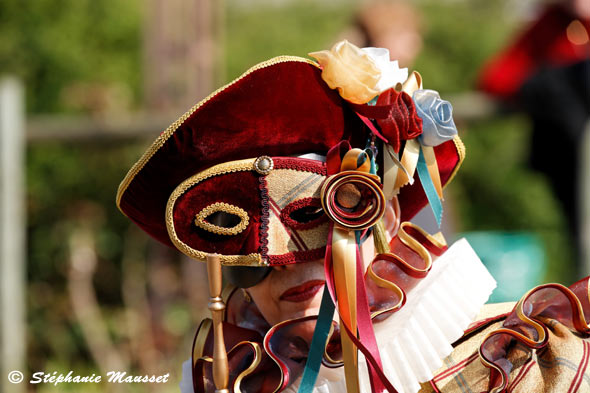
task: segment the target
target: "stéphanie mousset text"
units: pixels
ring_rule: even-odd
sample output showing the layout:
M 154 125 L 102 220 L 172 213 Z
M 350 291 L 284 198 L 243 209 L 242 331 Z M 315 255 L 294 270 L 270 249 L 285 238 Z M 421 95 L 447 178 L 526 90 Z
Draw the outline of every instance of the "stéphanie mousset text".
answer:
M 35 372 L 31 377 L 29 383 L 34 384 L 52 384 L 56 386 L 63 383 L 98 383 L 103 382 L 102 375 L 93 374 L 84 376 L 76 375 L 71 371 L 65 375 L 54 371 L 53 373 Z M 107 376 L 106 383 L 159 383 L 168 383 L 169 373 L 161 375 L 129 375 L 123 371 L 111 371 L 106 374 Z

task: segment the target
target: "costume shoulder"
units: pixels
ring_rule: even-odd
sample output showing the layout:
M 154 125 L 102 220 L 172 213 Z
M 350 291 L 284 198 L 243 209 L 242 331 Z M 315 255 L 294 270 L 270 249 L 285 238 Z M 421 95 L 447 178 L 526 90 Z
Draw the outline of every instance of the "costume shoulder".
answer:
M 546 345 L 540 350 L 536 351 L 517 341 L 510 344 L 505 357 L 511 365 L 505 391 L 512 392 L 559 393 L 564 392 L 590 392 L 590 379 L 587 372 L 590 344 L 588 340 L 569 328 L 563 323 L 551 318 L 541 318 L 548 332 Z M 453 352 L 444 359 L 442 367 L 434 373 L 433 381 L 423 384 L 419 393 L 456 393 L 489 391 L 490 387 L 490 369 L 480 360 L 479 351 L 485 339 L 492 333 L 501 329 L 510 313 L 514 309 L 515 303 L 501 303 L 484 306 L 476 321 L 461 340 L 456 343 Z

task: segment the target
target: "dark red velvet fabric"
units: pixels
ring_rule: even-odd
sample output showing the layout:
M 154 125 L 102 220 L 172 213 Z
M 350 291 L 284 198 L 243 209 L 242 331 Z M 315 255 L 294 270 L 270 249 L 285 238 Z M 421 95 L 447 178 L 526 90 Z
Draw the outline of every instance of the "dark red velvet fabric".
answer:
M 312 229 L 328 221 L 328 217 L 324 214 L 319 215 L 318 217 L 310 221 L 303 223 L 294 220 L 290 215 L 295 211 L 304 208 L 316 208 L 321 209 L 321 200 L 318 198 L 313 198 L 309 197 L 309 198 L 298 199 L 288 204 L 281 212 L 281 221 L 291 228 L 298 230 L 303 230 Z
M 401 221 L 408 221 L 418 213 L 427 203 L 427 199 L 417 173 L 414 175 L 414 184 L 404 186 L 399 195 L 399 199 L 401 214 Z M 454 141 L 450 140 L 438 146 L 434 147 L 434 151 L 439 169 L 442 185 L 445 185 L 449 180 L 454 170 L 459 163 L 460 157 Z
M 388 140 L 395 152 L 399 152 L 401 145 L 401 141 L 415 138 L 422 134 L 422 119 L 417 115 L 413 100 L 406 92 L 398 92 L 394 89 L 390 89 L 380 95 L 377 104 L 391 106 L 392 110 L 388 117 L 384 119 L 378 119 L 377 122 L 381 128 L 381 132 Z
M 229 386 L 234 386 L 236 380 L 243 371 L 252 364 L 254 357 L 254 352 L 251 346 L 242 344 L 246 341 L 261 345 L 262 337 L 256 332 L 250 329 L 237 326 L 231 323 L 223 322 L 224 342 L 228 357 L 229 373 Z M 261 356 L 261 361 L 252 374 L 248 376 L 242 381 L 241 388 L 244 392 L 272 392 L 279 385 L 281 376 L 280 370 L 263 349 Z M 193 386 L 195 393 L 207 393 L 215 390 L 212 367 L 212 363 L 201 361 L 194 362 L 198 359 L 193 359 Z M 209 329 L 203 350 L 205 356 L 213 357 L 214 331 Z
M 213 177 L 197 184 L 177 199 L 173 212 L 175 229 L 180 240 L 191 247 L 199 251 L 229 255 L 245 255 L 259 252 L 260 241 L 259 228 L 260 230 L 261 207 L 258 174 L 252 171 L 241 171 Z M 195 217 L 202 209 L 216 202 L 224 202 L 240 208 L 246 211 L 249 217 L 249 224 L 244 231 L 236 235 L 220 235 L 214 234 L 198 227 L 194 223 Z
M 321 78 L 320 69 L 308 63 L 297 61 L 286 61 L 264 67 L 250 73 L 227 87 L 196 110 L 163 144 L 132 180 L 121 196 L 120 209 L 151 236 L 163 243 L 171 246 L 165 223 L 165 208 L 170 194 L 183 180 L 207 168 L 223 162 L 266 155 L 271 156 L 290 156 L 316 152 L 325 156 L 331 147 L 343 140 L 350 140 L 352 147 L 364 148 L 368 135 L 366 127 L 335 90 L 331 90 Z M 258 184 L 241 179 L 240 188 L 231 182 L 220 184 L 211 178 L 206 195 L 195 190 L 178 202 L 188 205 L 185 213 L 175 212 L 183 223 L 188 224 L 197 212 L 197 206 L 205 206 L 210 203 L 234 200 L 235 204 L 253 214 L 260 204 L 241 194 L 256 195 L 260 193 L 242 193 L 246 186 L 258 190 Z M 216 251 L 227 255 L 252 250 L 260 244 L 257 229 L 251 224 L 247 230 L 229 241 L 222 252 L 220 241 L 196 240 L 195 229 L 187 227 L 180 231 L 200 245 L 203 251 Z M 400 202 L 404 220 L 410 218 L 427 203 L 420 185 L 405 186 L 401 191 Z M 452 141 L 435 148 L 441 171 L 441 179 L 444 185 L 458 160 L 458 155 Z M 242 203 L 254 203 L 248 207 Z
M 163 243 L 171 245 L 164 222 L 166 202 L 176 186 L 192 175 L 219 163 L 263 155 L 274 156 L 298 155 L 313 152 L 324 154 L 340 140 L 352 138 L 357 145 L 364 144 L 366 133 L 364 126 L 355 114 L 351 112 L 335 90 L 331 90 L 321 79 L 321 71 L 311 64 L 295 61 L 285 61 L 254 71 L 228 87 L 197 109 L 174 133 L 152 157 L 131 182 L 121 197 L 120 206 L 123 212 L 149 234 Z

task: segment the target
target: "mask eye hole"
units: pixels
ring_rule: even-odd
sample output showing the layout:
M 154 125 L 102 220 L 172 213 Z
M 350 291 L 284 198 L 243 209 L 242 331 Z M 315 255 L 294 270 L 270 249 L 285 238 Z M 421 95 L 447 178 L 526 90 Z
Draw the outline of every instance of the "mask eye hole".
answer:
M 242 220 L 242 218 L 236 214 L 230 213 L 223 211 L 216 211 L 204 218 L 205 221 L 213 225 L 225 228 L 230 228 L 234 227 L 239 224 Z
M 294 210 L 289 214 L 290 218 L 299 223 L 304 224 L 308 223 L 317 219 L 324 215 L 324 211 L 321 207 L 311 206 L 305 206 L 298 209 Z
M 196 226 L 209 232 L 221 235 L 237 235 L 246 229 L 249 223 L 249 217 L 246 211 L 236 206 L 230 204 L 218 202 L 208 206 L 203 209 L 197 214 L 194 222 Z
M 311 229 L 327 221 L 327 217 L 321 205 L 319 198 L 304 198 L 293 202 L 292 202 L 283 209 L 281 213 L 281 220 L 290 227 L 296 229 Z

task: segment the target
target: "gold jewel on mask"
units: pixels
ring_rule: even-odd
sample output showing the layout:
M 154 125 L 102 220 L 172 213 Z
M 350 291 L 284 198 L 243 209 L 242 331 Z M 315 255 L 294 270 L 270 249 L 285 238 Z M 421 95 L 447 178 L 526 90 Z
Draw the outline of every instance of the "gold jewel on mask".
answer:
M 274 167 L 274 163 L 271 157 L 267 156 L 260 156 L 255 160 L 254 165 L 254 170 L 260 174 L 263 175 L 267 175 L 271 172 Z

